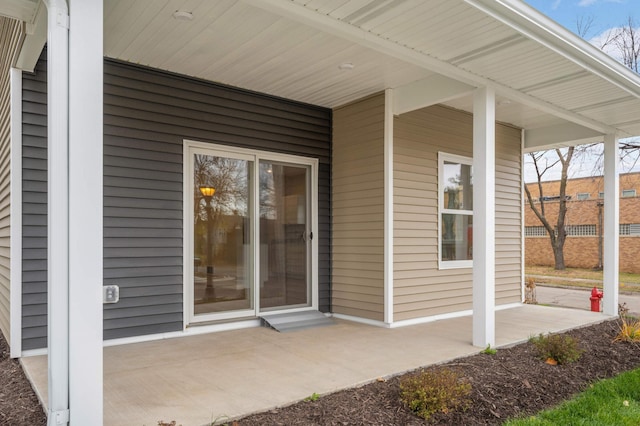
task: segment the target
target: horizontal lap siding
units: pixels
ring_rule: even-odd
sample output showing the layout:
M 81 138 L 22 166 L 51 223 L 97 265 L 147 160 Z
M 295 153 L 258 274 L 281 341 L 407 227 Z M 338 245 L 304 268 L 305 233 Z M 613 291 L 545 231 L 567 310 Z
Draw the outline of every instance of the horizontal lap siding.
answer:
M 522 191 L 522 170 L 521 131 L 512 127 L 499 125 L 496 129 L 496 288 L 496 305 L 522 302 L 522 243 Z
M 471 309 L 472 301 L 472 277 L 471 268 L 438 270 L 438 151 L 472 157 L 472 115 L 440 106 L 435 106 L 402 115 L 396 118 L 394 124 L 394 320 L 399 321 Z M 518 159 L 520 150 L 519 131 L 502 125 L 498 125 L 496 149 L 497 173 L 503 173 L 505 182 L 496 186 L 496 302 L 500 304 L 516 300 L 520 290 L 520 262 L 513 262 L 516 255 L 519 259 L 520 245 L 508 245 L 520 238 L 520 196 L 510 194 L 514 182 L 519 182 L 520 172 Z
M 332 302 L 335 313 L 382 321 L 384 317 L 384 167 L 384 95 L 378 95 L 341 108 L 334 111 L 333 172 L 333 284 Z
M 12 59 L 21 39 L 22 25 L 19 21 L 0 16 L 0 37 L 2 49 L 0 49 L 0 330 L 4 335 L 6 340 L 10 342 L 10 289 L 11 285 L 10 278 L 10 223 L 11 195 L 10 191 L 11 179 L 11 127 L 10 123 L 11 115 L 11 92 L 10 69 Z
M 329 312 L 330 180 L 330 145 L 331 111 L 120 63 L 107 61 L 105 65 L 105 195 L 104 199 L 105 217 L 105 282 L 121 285 L 121 299 L 119 303 L 105 306 L 105 339 L 182 329 L 183 317 L 183 211 L 183 139 L 319 158 L 319 285 L 321 310 Z
M 34 73 L 23 73 L 22 104 L 22 159 L 23 163 L 22 178 L 22 294 L 22 349 L 27 350 L 46 347 L 47 343 L 47 137 L 47 72 L 46 53 L 43 53 L 35 68 Z
M 158 71 L 107 60 L 105 64 L 104 91 L 104 284 L 120 285 L 120 302 L 104 306 L 104 338 L 109 339 L 181 330 L 183 326 L 183 139 L 311 157 L 319 159 L 319 307 L 326 312 L 330 310 L 330 204 L 331 111 Z

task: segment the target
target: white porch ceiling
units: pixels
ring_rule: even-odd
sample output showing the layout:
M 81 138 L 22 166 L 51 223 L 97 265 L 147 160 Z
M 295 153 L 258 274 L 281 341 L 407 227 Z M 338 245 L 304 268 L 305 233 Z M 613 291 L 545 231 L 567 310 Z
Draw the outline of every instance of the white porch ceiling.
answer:
M 542 135 L 563 128 L 564 143 L 585 141 L 586 134 L 618 132 L 620 137 L 640 135 L 640 77 L 518 0 L 122 0 L 105 0 L 104 56 L 318 105 L 333 108 L 388 88 L 423 87 L 428 91 L 428 82 L 440 81 L 439 75 L 476 87 L 492 85 L 498 94 L 497 119 Z M 442 101 L 455 108 L 471 111 L 473 102 L 467 92 L 456 98 L 443 97 Z M 27 18 L 35 0 L 8 0 L 11 8 Z M 195 18 L 191 21 L 178 21 L 171 16 L 177 10 L 190 11 Z M 590 130 L 577 132 L 577 140 L 567 140 L 567 132 L 575 124 Z M 346 62 L 353 63 L 354 70 L 344 71 L 337 67 Z M 4 6 L 0 6 L 0 14 L 6 13 Z
M 145 0 L 119 0 L 105 2 L 105 56 L 150 66 L 326 107 L 334 107 L 382 90 L 426 77 L 431 71 L 391 58 L 384 59 L 376 52 L 340 38 L 241 2 L 230 0 L 215 1 L 195 0 L 185 2 Z M 192 12 L 195 20 L 188 22 L 174 20 L 171 15 L 178 9 Z M 355 67 L 352 71 L 341 71 L 337 66 L 346 62 L 354 63 Z

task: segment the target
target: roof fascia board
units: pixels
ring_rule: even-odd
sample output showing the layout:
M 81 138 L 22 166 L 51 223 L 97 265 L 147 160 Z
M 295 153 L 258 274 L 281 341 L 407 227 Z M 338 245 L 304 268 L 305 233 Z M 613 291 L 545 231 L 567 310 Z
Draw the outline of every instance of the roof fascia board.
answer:
M 471 93 L 476 89 L 475 87 L 444 76 L 440 74 L 434 74 L 423 79 L 398 87 L 394 89 L 393 104 L 393 114 L 398 115 L 448 101 Z
M 477 87 L 491 87 L 500 95 L 522 103 L 542 111 L 603 133 L 612 133 L 616 131 L 613 127 L 565 109 L 502 84 L 462 69 L 443 61 L 401 45 L 360 28 L 319 13 L 302 5 L 282 0 L 242 0 L 250 5 L 314 28 L 390 56 L 437 73 L 451 77 L 465 84 Z
M 467 3 L 535 41 L 552 50 L 603 79 L 636 97 L 640 99 L 640 77 L 632 71 L 602 51 L 526 4 L 519 0 L 463 0 Z

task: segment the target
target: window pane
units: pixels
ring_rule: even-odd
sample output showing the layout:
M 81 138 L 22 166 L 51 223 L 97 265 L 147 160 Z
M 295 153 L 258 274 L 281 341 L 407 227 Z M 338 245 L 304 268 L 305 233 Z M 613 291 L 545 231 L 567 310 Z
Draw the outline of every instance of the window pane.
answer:
M 260 223 L 260 310 L 297 306 L 306 306 L 310 304 L 310 282 L 308 277 L 310 242 L 308 235 L 308 167 L 280 164 L 269 161 L 260 161 L 259 167 Z
M 577 199 L 580 200 L 588 200 L 590 198 L 590 194 L 588 193 L 577 193 Z
M 444 200 L 443 209 L 469 210 L 473 209 L 472 201 L 473 197 L 472 190 L 472 167 L 469 165 L 445 161 L 443 170 Z
M 252 179 L 252 162 L 248 161 L 202 154 L 195 154 L 193 158 L 194 200 L 194 258 L 193 289 L 194 311 L 196 315 L 247 309 L 252 308 L 252 266 L 250 258 L 252 248 L 250 238 L 250 214 L 251 208 L 250 183 Z
M 443 261 L 464 260 L 472 260 L 472 241 L 473 225 L 472 227 L 473 218 L 471 215 L 453 214 L 442 214 L 442 237 L 441 256 Z

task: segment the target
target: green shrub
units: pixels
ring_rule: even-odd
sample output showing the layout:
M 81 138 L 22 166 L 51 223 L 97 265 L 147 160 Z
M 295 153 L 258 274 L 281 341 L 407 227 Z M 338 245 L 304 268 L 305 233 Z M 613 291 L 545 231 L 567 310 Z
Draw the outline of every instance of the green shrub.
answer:
M 313 394 L 303 400 L 306 402 L 313 402 L 317 401 L 320 397 L 320 395 L 319 394 L 314 392 Z
M 401 399 L 404 404 L 422 418 L 427 419 L 433 414 L 437 412 L 441 412 L 445 413 L 459 408 L 464 409 L 468 407 L 471 389 L 471 385 L 460 378 L 459 374 L 447 368 L 433 371 L 422 371 L 416 374 L 407 376 L 400 382 Z
M 577 361 L 580 357 L 583 351 L 578 346 L 577 340 L 567 335 L 557 334 L 553 335 L 551 334 L 545 335 L 541 334 L 537 337 L 533 337 L 529 340 L 537 348 L 540 358 L 544 360 L 552 359 L 559 364 L 565 364 Z

